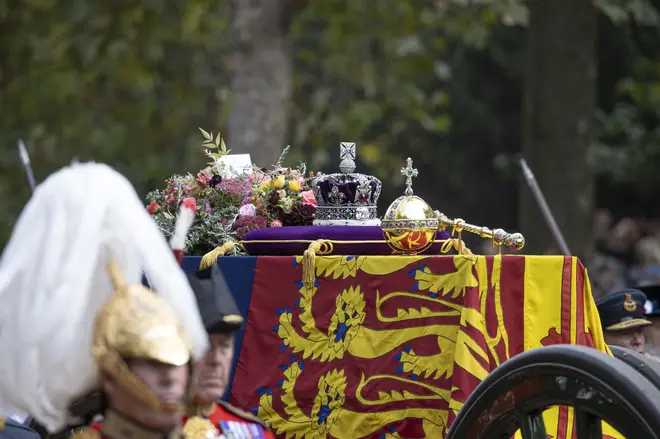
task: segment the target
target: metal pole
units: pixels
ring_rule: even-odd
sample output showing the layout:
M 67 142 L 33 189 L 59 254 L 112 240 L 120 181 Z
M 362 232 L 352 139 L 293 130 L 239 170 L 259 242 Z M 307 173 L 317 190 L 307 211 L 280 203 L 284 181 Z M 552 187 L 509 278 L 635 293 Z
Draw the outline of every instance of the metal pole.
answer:
M 532 192 L 541 211 L 553 235 L 556 242 L 560 248 L 560 251 L 566 256 L 571 256 L 570 250 L 557 224 L 544 196 L 532 172 L 524 158 L 520 157 L 518 162 L 522 169 L 525 178 L 529 187 Z
M 29 156 L 25 145 L 22 139 L 18 139 L 18 145 L 19 153 L 22 164 L 25 170 L 29 186 L 34 193 L 36 187 L 36 183 L 31 165 Z

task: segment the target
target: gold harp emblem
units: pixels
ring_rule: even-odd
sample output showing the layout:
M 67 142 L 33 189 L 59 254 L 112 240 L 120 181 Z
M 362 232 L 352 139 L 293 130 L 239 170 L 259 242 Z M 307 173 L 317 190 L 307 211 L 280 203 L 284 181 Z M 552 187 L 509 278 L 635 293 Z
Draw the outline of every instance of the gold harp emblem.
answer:
M 632 299 L 631 294 L 627 293 L 625 296 L 625 298 L 623 306 L 624 310 L 628 311 L 629 312 L 634 312 L 637 308 L 637 303 Z

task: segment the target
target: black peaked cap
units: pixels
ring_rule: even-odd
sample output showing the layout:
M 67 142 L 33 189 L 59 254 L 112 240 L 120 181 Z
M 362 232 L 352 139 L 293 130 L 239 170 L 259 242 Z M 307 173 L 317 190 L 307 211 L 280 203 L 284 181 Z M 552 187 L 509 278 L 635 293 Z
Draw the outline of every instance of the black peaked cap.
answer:
M 186 273 L 197 301 L 199 310 L 204 325 L 208 333 L 226 333 L 233 332 L 241 328 L 244 320 L 240 313 L 222 273 L 218 266 L 214 265 L 208 269 L 202 270 L 195 273 Z

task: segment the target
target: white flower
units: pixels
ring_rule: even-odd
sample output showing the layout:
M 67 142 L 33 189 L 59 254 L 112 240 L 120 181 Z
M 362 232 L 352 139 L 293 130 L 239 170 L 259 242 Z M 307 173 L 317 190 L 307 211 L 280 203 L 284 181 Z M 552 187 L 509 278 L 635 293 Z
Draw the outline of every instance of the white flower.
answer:
M 255 216 L 256 214 L 256 209 L 255 205 L 251 204 L 245 204 L 239 208 L 239 215 L 244 216 Z

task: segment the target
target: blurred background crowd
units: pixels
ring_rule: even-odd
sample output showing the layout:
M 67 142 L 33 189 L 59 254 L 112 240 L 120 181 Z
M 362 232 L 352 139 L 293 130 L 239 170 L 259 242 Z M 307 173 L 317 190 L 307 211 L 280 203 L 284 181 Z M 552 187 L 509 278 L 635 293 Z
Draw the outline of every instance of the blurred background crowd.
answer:
M 609 292 L 620 290 L 632 286 L 660 285 L 660 219 L 652 219 L 648 220 L 628 218 L 623 218 L 615 222 L 609 210 L 603 209 L 597 211 L 594 217 L 594 232 L 595 240 L 593 249 L 586 261 L 592 285 L 592 293 L 597 298 Z

